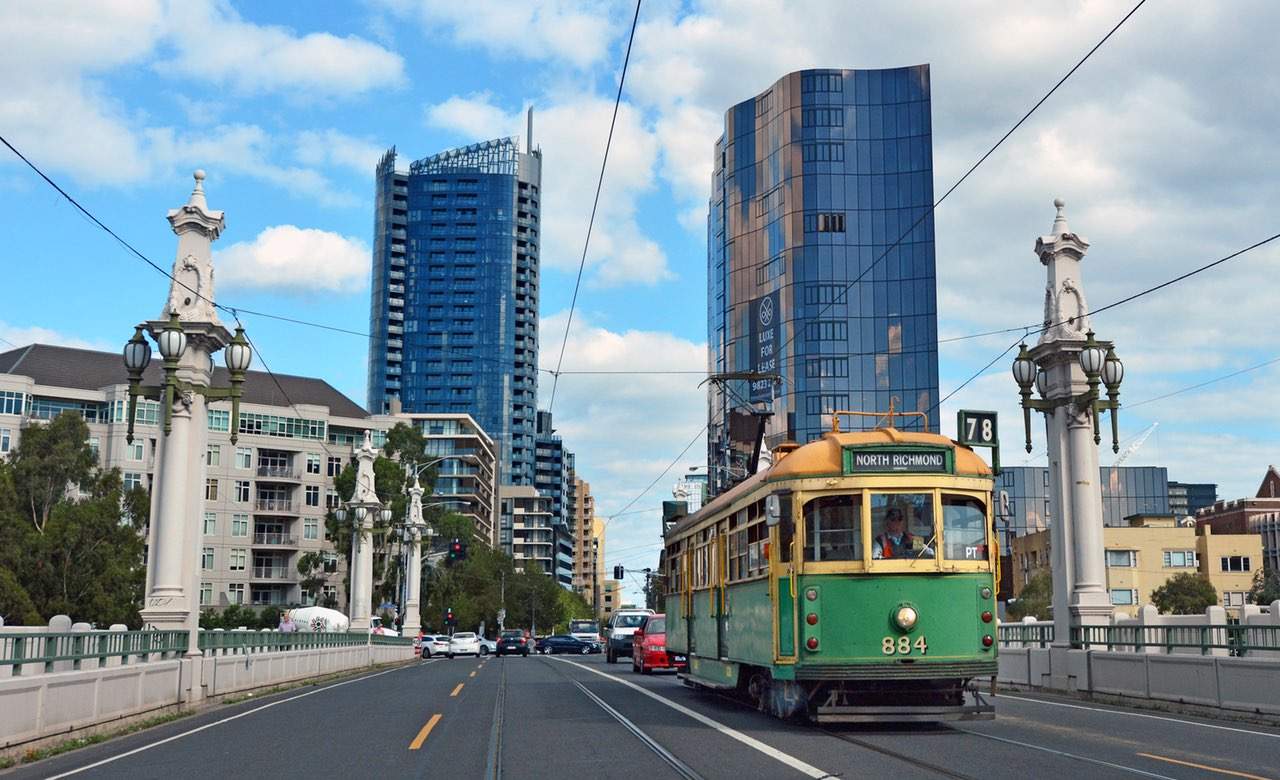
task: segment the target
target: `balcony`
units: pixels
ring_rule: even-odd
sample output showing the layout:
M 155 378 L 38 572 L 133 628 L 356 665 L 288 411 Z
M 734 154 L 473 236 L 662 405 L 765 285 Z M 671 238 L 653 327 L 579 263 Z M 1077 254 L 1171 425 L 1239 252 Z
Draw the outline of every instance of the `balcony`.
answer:
M 259 478 L 278 480 L 299 481 L 301 477 L 297 470 L 293 467 L 288 465 L 260 465 L 257 468 L 256 473 Z
M 388 349 L 400 349 L 403 347 L 403 343 L 401 339 L 388 339 L 387 344 Z
M 298 539 L 286 533 L 280 532 L 255 532 L 253 539 L 253 545 L 258 546 L 273 546 L 298 547 Z
M 255 565 L 253 568 L 253 579 L 258 580 L 292 580 L 294 576 L 286 565 Z
M 268 498 L 260 497 L 255 500 L 254 505 L 255 511 L 263 512 L 293 513 L 294 509 L 290 498 Z

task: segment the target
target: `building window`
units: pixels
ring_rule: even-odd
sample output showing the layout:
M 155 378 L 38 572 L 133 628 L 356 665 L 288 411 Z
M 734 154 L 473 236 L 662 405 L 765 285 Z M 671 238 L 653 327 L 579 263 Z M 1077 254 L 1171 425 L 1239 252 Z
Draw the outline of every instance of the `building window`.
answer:
M 1109 550 L 1106 550 L 1106 567 L 1112 567 L 1131 568 L 1136 566 L 1136 551 L 1130 550 Z
M 311 540 L 315 540 L 319 538 L 319 518 L 306 518 L 304 521 L 304 539 Z
M 0 453 L 8 453 L 11 448 L 11 430 L 6 428 L 0 428 Z
M 22 415 L 24 410 L 25 394 L 17 392 L 7 391 L 0 391 L 0 414 L 13 415 Z
M 132 472 L 123 472 L 123 488 L 126 492 L 142 486 L 143 482 L 143 474 Z
M 230 603 L 240 605 L 244 604 L 245 590 L 245 585 L 242 583 L 233 583 L 228 585 L 227 592 Z
M 337 587 L 334 585 L 324 585 L 322 588 L 322 602 L 328 604 L 335 604 L 337 601 Z
M 1163 556 L 1163 566 L 1166 568 L 1194 568 L 1198 567 L 1197 553 L 1193 550 L 1174 550 L 1172 551 L 1164 551 Z
M 235 502 L 244 503 L 250 501 L 251 487 L 249 480 L 235 480 Z
M 331 510 L 336 509 L 340 506 L 340 500 L 338 494 L 332 490 L 326 490 L 326 502 L 325 504 L 326 508 Z
M 815 108 L 813 109 L 803 109 L 802 114 L 802 127 L 842 127 L 844 123 L 844 112 L 842 108 Z
M 240 469 L 250 469 L 252 466 L 252 448 L 237 447 L 235 454 L 235 468 Z
M 141 462 L 144 458 L 144 447 L 142 441 L 138 441 L 131 444 L 126 444 L 126 459 L 133 462 Z
M 330 456 L 327 460 L 327 476 L 332 478 L 340 475 L 343 466 L 341 457 Z
M 230 428 L 230 414 L 229 410 L 212 409 L 207 410 L 207 419 L 209 430 L 219 432 L 229 432 Z
M 802 93 L 819 92 L 843 92 L 843 79 L 840 73 L 819 73 L 801 76 Z
M 211 583 L 206 582 L 202 582 L 200 586 L 199 603 L 202 606 L 206 606 L 212 604 L 212 598 L 213 588 Z
M 203 533 L 205 535 L 212 535 L 216 534 L 216 523 L 217 515 L 213 512 L 204 512 Z
M 317 507 L 320 505 L 320 486 L 305 486 L 305 502 L 306 506 Z
M 844 160 L 844 147 L 843 143 L 815 142 L 813 143 L 805 143 L 802 147 L 802 162 L 808 162 L 840 162 Z
M 805 302 L 809 305 L 821 305 L 837 303 L 847 303 L 847 286 L 836 284 L 816 284 L 805 287 Z
M 306 457 L 306 473 L 311 474 L 321 474 L 321 457 L 319 454 L 309 453 Z
M 206 464 L 209 466 L 220 466 L 220 457 L 221 449 L 220 445 L 208 445 L 206 455 Z
M 1221 571 L 1226 572 L 1249 572 L 1251 568 L 1250 556 L 1222 556 L 1220 560 Z
M 827 415 L 839 410 L 845 410 L 850 407 L 848 394 L 835 394 L 833 395 L 811 395 L 806 398 L 807 412 L 814 415 Z
M 1246 592 L 1223 592 L 1223 607 L 1242 607 L 1245 603 Z
M 805 215 L 805 232 L 834 232 L 841 233 L 845 232 L 845 215 L 841 213 L 819 213 Z
M 844 342 L 848 340 L 848 322 L 843 320 L 816 320 L 808 323 L 807 336 L 809 341 L 837 341 Z
M 1112 604 L 1117 606 L 1126 605 L 1134 605 L 1137 600 L 1137 592 L 1133 589 L 1112 589 L 1109 591 Z
M 201 568 L 205 570 L 212 570 L 214 566 L 214 547 L 202 547 L 201 564 Z
M 232 515 L 231 530 L 231 536 L 236 537 L 248 537 L 248 532 L 249 516 L 246 514 L 237 514 Z
M 206 482 L 205 499 L 209 501 L 214 501 L 218 500 L 219 486 L 219 480 L 210 477 Z
M 232 548 L 229 553 L 229 570 L 234 571 L 244 571 L 246 567 L 247 555 L 246 549 L 242 548 Z
M 836 377 L 848 377 L 848 358 L 817 358 L 806 360 L 806 377 L 811 378 Z

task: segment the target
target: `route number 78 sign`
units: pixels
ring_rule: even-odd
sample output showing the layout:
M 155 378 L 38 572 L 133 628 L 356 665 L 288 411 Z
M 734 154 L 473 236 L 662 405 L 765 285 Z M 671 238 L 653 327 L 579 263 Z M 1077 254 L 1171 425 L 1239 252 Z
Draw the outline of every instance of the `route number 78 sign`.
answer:
M 957 414 L 957 443 L 970 447 L 986 447 L 992 450 L 993 473 L 1000 474 L 997 413 L 993 411 L 969 410 L 960 410 Z

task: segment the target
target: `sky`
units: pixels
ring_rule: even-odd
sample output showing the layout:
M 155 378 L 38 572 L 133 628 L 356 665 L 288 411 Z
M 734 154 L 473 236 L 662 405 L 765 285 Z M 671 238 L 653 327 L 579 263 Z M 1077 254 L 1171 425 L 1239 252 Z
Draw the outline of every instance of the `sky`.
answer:
M 534 143 L 543 150 L 541 362 L 554 368 L 564 331 L 634 6 L 628 2 L 369 0 L 308 6 L 204 0 L 20 0 L 0 4 L 0 133 L 124 239 L 165 268 L 177 246 L 164 215 L 187 199 L 193 169 L 204 168 L 210 207 L 226 211 L 227 229 L 214 247 L 219 303 L 363 331 L 368 327 L 374 162 L 393 145 L 404 162 L 478 140 L 525 133 L 524 111 L 535 107 Z M 1060 0 L 1038 3 L 646 1 L 641 10 L 604 186 L 563 364 L 564 370 L 703 370 L 706 364 L 706 213 L 714 147 L 728 109 L 798 68 L 932 66 L 935 192 L 943 193 L 1132 8 L 1133 2 Z M 1223 3 L 1165 0 L 1145 4 L 937 209 L 935 228 L 941 339 L 1040 322 L 1045 278 L 1032 246 L 1053 222 L 1053 198 L 1064 198 L 1069 226 L 1092 244 L 1081 271 L 1089 303 L 1096 309 L 1280 232 L 1279 62 L 1274 45 L 1280 6 L 1263 0 Z M 1120 422 L 1122 440 L 1160 424 L 1127 464 L 1167 466 L 1171 480 L 1218 483 L 1222 499 L 1252 495 L 1277 453 L 1279 362 L 1169 397 L 1163 396 L 1280 358 L 1271 291 L 1280 252 L 1280 240 L 1171 287 L 1096 316 L 1092 325 L 1126 363 Z M 114 243 L 7 151 L 0 148 L 1 346 L 39 342 L 118 350 L 137 321 L 156 316 L 167 295 L 168 281 Z M 608 525 L 606 564 L 656 566 L 660 507 L 681 471 L 704 462 L 705 395 L 695 375 L 565 375 L 558 381 L 554 409 L 557 426 L 605 517 L 631 506 Z M 1023 452 L 1021 419 L 1006 335 L 943 342 L 939 356 L 943 395 L 979 374 L 941 407 L 945 434 L 958 408 L 998 410 L 1005 465 L 1044 464 L 1043 427 L 1036 421 L 1032 455 Z M 359 337 L 245 315 L 262 363 L 275 372 L 321 377 L 364 404 L 367 342 Z M 549 403 L 549 377 L 544 373 L 539 405 Z

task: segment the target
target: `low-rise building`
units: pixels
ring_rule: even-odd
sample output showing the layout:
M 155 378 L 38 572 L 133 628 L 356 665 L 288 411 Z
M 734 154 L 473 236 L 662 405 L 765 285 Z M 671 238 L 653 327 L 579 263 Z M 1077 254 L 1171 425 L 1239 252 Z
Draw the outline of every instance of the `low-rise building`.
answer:
M 504 485 L 499 488 L 500 508 L 500 537 L 505 551 L 511 555 L 518 570 L 540 572 L 550 576 L 554 574 L 558 546 L 551 508 L 551 501 L 532 486 L 514 485 Z
M 1237 616 L 1251 586 L 1254 570 L 1261 560 L 1261 538 L 1256 534 L 1218 534 L 1210 527 L 1179 524 L 1172 515 L 1129 517 L 1129 527 L 1107 527 L 1103 528 L 1108 591 L 1116 610 L 1133 616 L 1140 605 L 1151 602 L 1152 593 L 1174 575 L 1185 572 L 1198 572 L 1206 576 L 1218 592 L 1219 602 L 1232 616 Z M 1031 578 L 1041 571 L 1051 570 L 1050 531 L 1041 531 L 1012 539 L 1013 595 L 1016 599 Z
M 1259 535 L 1262 545 L 1262 555 L 1265 568 L 1271 572 L 1280 571 L 1280 473 L 1273 464 L 1268 469 L 1255 497 L 1216 502 L 1211 506 L 1196 513 L 1196 525 L 1212 527 L 1216 533 L 1242 534 L 1251 533 Z
M 615 611 L 621 608 L 622 590 L 620 581 L 612 579 L 605 579 L 602 584 L 602 594 L 598 612 L 599 618 L 602 623 L 608 620 Z

